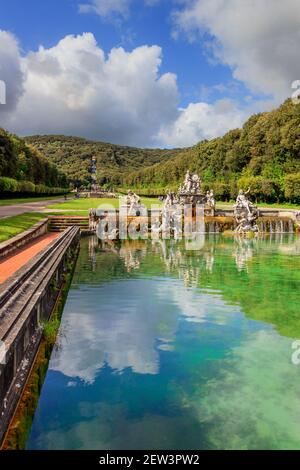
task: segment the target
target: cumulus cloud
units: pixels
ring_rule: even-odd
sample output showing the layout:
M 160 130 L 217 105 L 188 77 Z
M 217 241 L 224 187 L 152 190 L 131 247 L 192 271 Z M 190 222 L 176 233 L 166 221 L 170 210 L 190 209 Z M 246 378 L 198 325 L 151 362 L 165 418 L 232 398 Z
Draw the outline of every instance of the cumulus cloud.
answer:
M 240 127 L 248 116 L 248 112 L 240 110 L 234 101 L 226 99 L 216 101 L 213 105 L 203 102 L 195 103 L 191 103 L 185 108 L 180 110 L 180 116 L 169 126 L 161 129 L 159 136 L 161 142 L 167 145 L 171 145 L 175 147 L 182 147 L 191 145 L 203 139 L 210 139 L 222 135 L 231 129 Z
M 273 97 L 275 103 L 291 95 L 291 81 L 298 79 L 300 74 L 298 45 L 300 38 L 300 4 L 299 0 L 248 0 L 182 0 L 184 7 L 173 14 L 177 31 L 183 31 L 190 35 L 208 33 L 213 37 L 212 41 L 207 43 L 208 49 L 217 60 L 231 67 L 235 78 L 242 81 L 255 93 L 262 93 Z
M 61 133 L 85 136 L 122 144 L 143 145 L 153 145 L 161 126 L 168 125 L 177 117 L 177 109 L 179 98 L 175 74 L 167 73 L 160 75 L 159 70 L 161 63 L 161 49 L 157 46 L 141 46 L 128 53 L 122 48 L 113 48 L 106 58 L 91 32 L 78 36 L 67 36 L 51 49 L 40 47 L 37 52 L 31 52 L 23 58 L 17 57 L 15 63 L 21 62 L 24 70 L 24 94 L 20 97 L 17 111 L 6 117 L 2 115 L 2 125 L 21 134 L 52 133 Z M 6 72 L 11 74 L 11 67 Z
M 40 134 L 63 134 L 83 136 L 115 143 L 140 146 L 183 146 L 195 144 L 202 138 L 211 138 L 241 124 L 244 116 L 242 112 L 235 109 L 233 100 L 221 100 L 212 105 L 205 103 L 192 103 L 185 109 L 178 110 L 179 97 L 176 76 L 170 73 L 159 74 L 162 58 L 161 48 L 157 46 L 141 46 L 127 53 L 123 48 L 113 48 L 107 57 L 91 33 L 75 36 L 67 36 L 49 50 L 41 46 L 37 52 L 29 52 L 25 57 L 21 57 L 16 39 L 8 33 L 2 33 L 0 37 L 1 77 L 7 78 L 9 86 L 9 105 L 0 110 L 0 125 L 21 135 Z
M 178 109 L 179 97 L 176 76 L 170 73 L 159 74 L 162 58 L 161 48 L 157 46 L 142 46 L 128 52 L 121 48 L 113 48 L 107 57 L 90 32 L 79 36 L 67 36 L 49 50 L 41 46 L 37 52 L 31 52 L 21 58 L 16 39 L 8 33 L 4 33 L 0 39 L 3 77 L 9 77 L 11 101 L 5 112 L 0 111 L 1 120 L 0 125 L 21 135 L 40 134 L 62 134 L 75 135 L 122 144 L 141 146 L 182 146 L 194 144 L 203 138 L 213 137 L 241 124 L 244 116 L 234 108 L 234 102 L 229 100 L 221 100 L 212 105 L 204 103 L 193 103 L 183 110 Z
M 23 85 L 24 77 L 22 69 L 18 42 L 14 36 L 8 32 L 0 30 L 0 79 L 5 85 L 2 90 L 5 95 L 2 102 L 6 102 L 5 106 L 1 106 L 1 114 L 5 114 L 9 113 L 15 109 L 19 100 L 23 93 Z

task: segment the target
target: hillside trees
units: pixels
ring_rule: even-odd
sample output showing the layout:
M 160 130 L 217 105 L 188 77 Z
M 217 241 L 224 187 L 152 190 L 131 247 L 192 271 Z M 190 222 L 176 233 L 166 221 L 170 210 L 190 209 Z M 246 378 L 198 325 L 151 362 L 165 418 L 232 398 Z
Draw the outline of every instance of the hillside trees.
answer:
M 4 130 L 0 128 L 0 190 L 1 196 L 12 195 L 54 194 L 63 192 L 61 188 L 66 188 L 68 185 L 66 175 L 58 169 L 44 157 L 34 148 L 26 144 L 24 140 L 8 133 Z
M 206 141 L 202 141 L 192 148 L 184 150 L 172 160 L 124 175 L 123 185 L 132 186 L 138 188 L 152 188 L 157 192 L 159 187 L 163 193 L 165 188 L 176 188 L 182 180 L 187 169 L 194 171 L 201 175 L 205 187 L 210 186 L 215 190 L 217 198 L 226 200 L 235 198 L 239 188 L 251 187 L 251 191 L 255 199 L 262 202 L 295 201 L 298 197 L 298 184 L 300 172 L 300 105 L 294 105 L 291 100 L 287 100 L 283 105 L 272 111 L 251 116 L 241 129 L 232 130 L 222 137 Z

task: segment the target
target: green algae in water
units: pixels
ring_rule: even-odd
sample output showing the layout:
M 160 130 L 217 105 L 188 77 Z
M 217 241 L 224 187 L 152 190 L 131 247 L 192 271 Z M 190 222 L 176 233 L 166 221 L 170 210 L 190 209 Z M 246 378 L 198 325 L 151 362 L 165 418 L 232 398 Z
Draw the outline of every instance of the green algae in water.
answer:
M 291 364 L 292 341 L 300 336 L 300 239 L 291 235 L 248 240 L 209 236 L 192 250 L 187 250 L 184 241 L 134 241 L 115 246 L 98 247 L 93 238 L 83 239 L 79 258 L 63 316 L 59 343 L 53 353 L 27 445 L 30 449 L 300 449 L 300 367 Z

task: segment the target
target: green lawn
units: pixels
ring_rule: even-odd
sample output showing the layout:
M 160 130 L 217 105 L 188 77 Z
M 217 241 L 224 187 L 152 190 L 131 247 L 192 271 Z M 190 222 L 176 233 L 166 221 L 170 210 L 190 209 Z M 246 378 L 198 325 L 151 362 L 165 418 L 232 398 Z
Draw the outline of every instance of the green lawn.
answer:
M 0 242 L 5 241 L 15 236 L 31 227 L 41 219 L 45 218 L 45 214 L 35 213 L 26 213 L 21 215 L 0 219 Z
M 257 203 L 258 208 L 259 207 L 265 208 L 284 209 L 291 209 L 300 210 L 300 205 L 285 203 L 271 203 L 273 204 L 267 203 Z M 218 201 L 217 204 L 217 208 L 232 208 L 235 203 L 236 202 L 222 202 Z
M 12 205 L 17 204 L 27 203 L 43 201 L 50 200 L 56 200 L 63 197 L 61 196 L 57 195 L 55 196 L 51 196 L 45 197 L 47 196 L 39 197 L 25 198 L 5 199 L 0 199 L 0 206 Z
M 110 205 L 114 208 L 119 208 L 119 199 L 113 198 L 105 198 L 99 199 L 89 198 L 85 199 L 83 198 L 81 199 L 77 199 L 69 200 L 66 202 L 50 205 L 47 207 L 47 211 L 51 211 L 51 214 L 58 215 L 80 215 L 84 216 L 88 215 L 89 209 L 93 208 L 97 208 L 104 205 Z M 141 198 L 142 204 L 149 208 L 154 204 L 161 206 L 161 202 L 156 198 Z
M 73 199 L 66 202 L 51 205 L 47 207 L 47 212 L 52 215 L 70 215 L 87 216 L 90 208 L 97 208 L 102 205 L 110 205 L 115 208 L 119 208 L 119 199 L 108 198 L 98 199 L 89 198 L 85 199 Z M 271 204 L 261 203 L 257 206 L 262 207 L 276 208 L 291 209 L 300 209 L 300 206 L 295 205 L 291 204 Z M 156 198 L 150 198 L 144 197 L 140 199 L 144 205 L 149 208 L 153 205 L 161 206 L 163 204 Z M 217 201 L 217 208 L 232 208 L 235 202 L 221 202 Z

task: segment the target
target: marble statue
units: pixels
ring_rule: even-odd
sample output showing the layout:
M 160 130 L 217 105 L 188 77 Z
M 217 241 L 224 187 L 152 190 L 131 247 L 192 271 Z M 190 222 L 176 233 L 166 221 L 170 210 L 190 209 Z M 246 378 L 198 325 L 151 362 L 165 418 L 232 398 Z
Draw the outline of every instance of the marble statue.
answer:
M 123 199 L 124 200 L 123 204 L 123 208 L 125 206 L 127 209 L 127 215 L 132 216 L 136 216 L 140 215 L 141 210 L 143 207 L 140 202 L 140 197 L 132 191 L 130 189 L 127 194 Z
M 209 190 L 211 191 L 207 191 L 206 196 L 206 205 L 214 212 L 216 204 L 215 198 L 213 190 Z
M 180 205 L 178 196 L 174 193 L 169 191 L 164 202 L 162 210 L 162 219 L 161 223 L 157 220 L 153 222 L 151 227 L 151 231 L 153 235 L 158 235 L 164 233 L 171 233 L 178 237 L 181 233 L 182 217 L 182 206 Z
M 188 170 L 185 176 L 185 179 L 183 184 L 179 189 L 179 194 L 182 195 L 199 195 L 201 191 L 201 181 L 198 175 L 196 174 L 191 174 L 189 170 Z
M 259 230 L 256 222 L 259 216 L 259 212 L 258 209 L 247 197 L 250 192 L 250 188 L 246 191 L 240 190 L 236 200 L 236 204 L 234 206 L 234 213 L 235 219 L 237 223 L 236 232 L 239 233 L 254 232 L 258 232 Z

